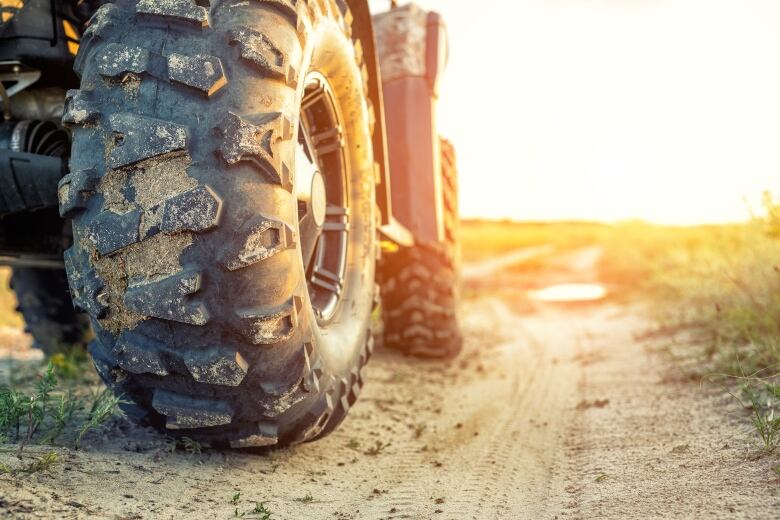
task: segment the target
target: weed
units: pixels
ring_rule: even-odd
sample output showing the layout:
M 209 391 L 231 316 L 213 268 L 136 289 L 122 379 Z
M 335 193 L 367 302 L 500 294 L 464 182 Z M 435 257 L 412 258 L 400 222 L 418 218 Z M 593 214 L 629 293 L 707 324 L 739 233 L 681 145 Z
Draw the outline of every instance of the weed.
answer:
M 25 413 L 25 403 L 28 399 L 21 392 L 8 388 L 2 388 L 0 391 L 0 430 L 3 430 L 6 434 L 11 431 L 15 431 L 15 437 L 18 441 L 21 425 L 21 420 Z
M 414 437 L 416 438 L 420 438 L 423 434 L 427 428 L 427 425 L 423 423 L 419 423 L 415 425 L 414 426 Z
M 780 417 L 776 413 L 780 401 L 777 400 L 778 387 L 769 383 L 744 382 L 741 386 L 742 393 L 746 398 L 752 411 L 752 422 L 763 444 L 763 449 L 767 452 L 772 452 L 780 443 Z
M 53 466 L 60 463 L 60 458 L 56 452 L 49 452 L 44 455 L 36 459 L 27 466 L 22 472 L 30 474 L 33 473 L 49 471 Z
M 37 385 L 37 394 L 42 406 L 42 415 L 45 415 L 46 411 L 46 406 L 48 402 L 49 395 L 53 389 L 57 386 L 58 382 L 55 372 L 55 366 L 50 362 L 41 376 Z
M 112 393 L 110 389 L 106 388 L 94 394 L 93 403 L 89 412 L 88 418 L 79 429 L 74 445 L 78 449 L 85 434 L 91 430 L 100 426 L 116 413 L 120 399 Z
M 68 389 L 66 392 L 60 395 L 57 406 L 54 411 L 52 427 L 43 439 L 43 443 L 52 443 L 56 441 L 62 433 L 65 427 L 70 421 L 76 411 L 79 407 L 79 401 L 74 395 L 72 389 Z
M 53 467 L 61 462 L 59 455 L 55 452 L 48 452 L 40 457 L 36 458 L 25 466 L 15 469 L 5 464 L 0 463 L 0 474 L 7 474 L 11 475 L 24 474 L 31 474 L 50 471 Z
M 296 498 L 293 500 L 300 503 L 311 503 L 315 500 L 311 493 L 307 493 L 304 497 Z
M 387 448 L 392 444 L 390 442 L 384 443 L 378 440 L 377 440 L 374 446 L 369 447 L 363 454 L 371 456 L 376 456 L 380 454 Z
M 43 443 L 52 444 L 59 439 L 74 420 L 82 421 L 77 428 L 75 447 L 78 448 L 84 436 L 87 432 L 104 424 L 116 411 L 119 399 L 111 394 L 106 388 L 92 392 L 92 403 L 86 415 L 79 412 L 85 408 L 84 392 L 71 384 L 66 388 L 62 388 L 62 378 L 56 364 L 53 359 L 46 366 L 43 371 L 35 376 L 26 389 L 7 387 L 0 388 L 0 435 L 5 441 L 12 439 L 19 444 L 20 455 L 26 444 Z
M 197 441 L 189 437 L 183 436 L 178 440 L 178 444 L 190 455 L 200 456 L 202 452 L 202 448 L 201 444 Z
M 254 509 L 250 512 L 255 515 L 259 515 L 260 520 L 271 520 L 273 513 L 265 507 L 266 502 L 256 502 Z
M 239 492 L 237 492 L 231 497 L 230 502 L 231 504 L 236 505 L 240 502 L 241 493 Z

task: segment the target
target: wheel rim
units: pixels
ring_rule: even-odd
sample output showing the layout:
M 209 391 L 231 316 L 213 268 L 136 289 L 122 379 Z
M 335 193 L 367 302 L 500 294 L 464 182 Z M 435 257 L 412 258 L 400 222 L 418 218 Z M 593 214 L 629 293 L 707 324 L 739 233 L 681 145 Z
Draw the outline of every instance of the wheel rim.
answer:
M 301 106 L 301 114 L 296 155 L 295 190 L 298 206 L 300 247 L 306 278 L 308 291 L 314 312 L 320 325 L 329 322 L 336 313 L 342 296 L 348 255 L 349 229 L 348 171 L 344 151 L 341 120 L 332 91 L 326 79 L 320 73 L 312 72 L 306 77 Z

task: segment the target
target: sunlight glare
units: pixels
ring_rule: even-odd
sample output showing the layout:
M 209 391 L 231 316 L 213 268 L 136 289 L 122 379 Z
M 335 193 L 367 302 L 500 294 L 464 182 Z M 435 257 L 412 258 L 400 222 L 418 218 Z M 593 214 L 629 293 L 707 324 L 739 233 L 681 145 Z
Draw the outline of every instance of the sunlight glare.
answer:
M 558 302 L 562 303 L 569 302 L 579 302 L 594 301 L 603 299 L 607 293 L 606 289 L 602 285 L 594 284 L 581 284 L 572 283 L 568 284 L 561 284 L 549 286 L 539 290 L 534 291 L 530 291 L 531 298 L 539 301 L 548 302 Z

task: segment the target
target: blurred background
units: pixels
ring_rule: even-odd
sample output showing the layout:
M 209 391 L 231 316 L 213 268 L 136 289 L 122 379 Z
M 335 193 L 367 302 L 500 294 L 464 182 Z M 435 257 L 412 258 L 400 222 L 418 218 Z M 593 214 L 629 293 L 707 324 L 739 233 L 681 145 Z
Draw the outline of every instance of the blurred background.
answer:
M 439 110 L 442 133 L 453 141 L 459 154 L 462 216 L 522 220 L 613 220 L 640 219 L 663 224 L 692 224 L 743 221 L 760 208 L 761 192 L 780 185 L 780 69 L 776 64 L 780 53 L 780 3 L 772 0 L 736 1 L 706 0 L 482 0 L 475 2 L 444 0 L 417 0 L 417 5 L 442 13 L 449 27 L 451 54 Z M 374 11 L 387 10 L 390 1 L 371 0 Z

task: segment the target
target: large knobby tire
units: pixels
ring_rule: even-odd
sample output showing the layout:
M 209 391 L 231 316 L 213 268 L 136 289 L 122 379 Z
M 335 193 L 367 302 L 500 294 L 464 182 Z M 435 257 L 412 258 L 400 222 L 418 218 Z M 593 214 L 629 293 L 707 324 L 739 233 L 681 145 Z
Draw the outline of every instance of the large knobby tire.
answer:
M 81 90 L 69 92 L 63 121 L 75 131 L 70 173 L 60 184 L 61 213 L 74 219 L 74 245 L 65 256 L 75 303 L 91 315 L 97 338 L 89 347 L 100 376 L 126 401 L 125 412 L 137 420 L 208 443 L 247 448 L 312 440 L 336 428 L 358 396 L 362 381 L 360 370 L 370 355 L 375 259 L 374 172 L 363 57 L 350 37 L 351 16 L 344 1 L 263 0 L 211 2 L 211 8 L 195 0 L 121 0 L 98 9 L 82 39 L 76 68 L 82 79 Z M 301 256 L 313 250 L 302 222 L 310 216 L 299 195 L 303 164 L 314 155 L 330 191 L 337 162 L 343 179 L 343 202 L 331 212 L 331 190 L 321 236 L 337 233 L 343 245 L 343 276 L 324 270 L 312 275 Z M 314 174 L 308 170 L 311 200 L 315 199 Z M 331 119 L 339 125 L 322 131 Z
M 16 295 L 18 305 L 17 309 L 25 320 L 26 331 L 33 337 L 33 346 L 42 350 L 47 357 L 59 353 L 66 353 L 86 346 L 90 333 L 89 319 L 85 314 L 76 312 L 72 303 L 65 270 L 37 268 L 13 268 L 10 285 Z
M 462 350 L 462 337 L 458 317 L 459 285 L 459 250 L 458 231 L 459 227 L 457 177 L 454 149 L 448 141 L 441 139 L 442 180 L 444 213 L 444 242 L 416 244 L 412 247 L 401 247 L 398 251 L 383 255 L 380 272 L 385 346 L 409 355 L 425 358 L 453 358 Z

